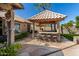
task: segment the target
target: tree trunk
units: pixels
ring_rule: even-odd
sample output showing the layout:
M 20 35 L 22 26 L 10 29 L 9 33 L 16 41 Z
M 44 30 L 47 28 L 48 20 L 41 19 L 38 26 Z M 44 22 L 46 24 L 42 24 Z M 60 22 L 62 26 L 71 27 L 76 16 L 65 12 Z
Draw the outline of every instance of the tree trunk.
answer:
M 71 32 L 69 28 L 67 27 L 66 28 L 68 31 L 70 35 L 71 33 Z

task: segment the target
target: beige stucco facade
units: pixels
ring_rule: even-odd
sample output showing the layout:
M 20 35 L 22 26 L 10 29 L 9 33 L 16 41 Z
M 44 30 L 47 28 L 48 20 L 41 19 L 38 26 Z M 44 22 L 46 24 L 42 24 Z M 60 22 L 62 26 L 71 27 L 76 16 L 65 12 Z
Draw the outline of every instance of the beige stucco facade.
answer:
M 18 16 L 15 16 L 15 26 L 17 26 L 16 23 L 19 24 L 19 28 L 17 29 L 21 32 L 24 32 L 32 30 L 30 29 L 31 23 L 31 22 L 22 18 Z
M 27 27 L 27 23 L 20 23 L 20 31 L 23 32 L 27 31 L 28 30 Z

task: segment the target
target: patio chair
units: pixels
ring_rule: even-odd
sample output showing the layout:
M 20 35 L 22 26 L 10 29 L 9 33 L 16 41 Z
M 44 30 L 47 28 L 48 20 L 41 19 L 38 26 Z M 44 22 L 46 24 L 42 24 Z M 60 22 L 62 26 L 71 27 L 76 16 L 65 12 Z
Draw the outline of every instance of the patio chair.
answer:
M 48 39 L 47 39 L 50 43 L 51 39 L 51 35 L 47 35 Z
M 39 42 L 41 38 L 40 34 L 36 34 L 35 36 L 35 40 L 36 38 Z
M 58 39 L 57 35 L 52 35 L 51 41 L 56 42 L 57 42 L 57 38 Z
M 46 36 L 45 35 L 41 35 L 41 40 L 44 41 L 46 40 Z

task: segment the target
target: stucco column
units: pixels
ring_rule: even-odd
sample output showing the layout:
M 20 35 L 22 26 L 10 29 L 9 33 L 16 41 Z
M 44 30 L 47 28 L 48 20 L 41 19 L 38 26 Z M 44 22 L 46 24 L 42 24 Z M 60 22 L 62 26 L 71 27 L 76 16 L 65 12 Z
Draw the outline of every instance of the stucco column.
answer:
M 32 34 L 32 38 L 34 38 L 35 34 L 35 23 L 33 23 L 33 27 Z
M 11 10 L 11 39 L 10 37 L 11 41 L 11 44 L 13 44 L 15 40 L 15 25 L 14 16 L 14 12 L 15 11 Z
M 10 45 L 14 43 L 15 37 L 15 32 L 14 19 L 14 14 L 13 10 L 10 10 L 11 15 L 10 19 L 7 19 L 10 21 L 7 21 L 7 32 L 6 30 L 7 34 L 7 45 Z

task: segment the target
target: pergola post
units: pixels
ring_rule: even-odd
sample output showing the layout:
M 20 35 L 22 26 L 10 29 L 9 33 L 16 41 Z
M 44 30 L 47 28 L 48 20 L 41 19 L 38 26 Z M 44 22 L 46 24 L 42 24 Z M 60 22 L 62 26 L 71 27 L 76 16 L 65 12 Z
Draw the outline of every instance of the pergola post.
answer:
M 56 22 L 54 25 L 54 30 L 56 30 Z
M 52 24 L 50 24 L 51 26 L 51 32 L 53 29 L 52 28 Z
M 32 36 L 33 39 L 35 36 L 35 23 L 33 23 L 33 27 Z

